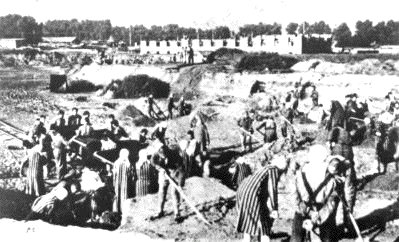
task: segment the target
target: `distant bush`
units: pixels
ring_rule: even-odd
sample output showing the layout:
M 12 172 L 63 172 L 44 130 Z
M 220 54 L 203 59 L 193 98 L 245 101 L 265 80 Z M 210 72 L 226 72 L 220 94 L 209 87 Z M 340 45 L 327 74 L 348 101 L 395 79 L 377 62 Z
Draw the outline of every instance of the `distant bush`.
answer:
M 246 53 L 245 51 L 239 49 L 221 48 L 220 48 L 208 55 L 207 59 L 207 63 L 212 63 L 216 60 L 218 59 L 229 58 L 233 58 L 235 54 L 236 55 L 242 55 Z
M 245 55 L 236 66 L 236 70 L 240 72 L 247 70 L 248 71 L 262 71 L 266 69 L 270 70 L 281 69 L 288 69 L 298 62 L 297 58 L 286 56 L 281 56 L 276 53 L 270 53 L 262 52 L 260 53 L 253 53 Z
M 88 81 L 84 80 L 79 80 L 77 81 L 72 81 L 68 83 L 68 87 L 66 91 L 69 93 L 79 93 L 90 92 L 95 91 L 96 88 L 94 84 Z
M 147 96 L 151 94 L 156 98 L 165 98 L 169 96 L 170 90 L 170 85 L 167 83 L 155 78 L 151 77 L 147 75 L 131 75 L 126 77 L 122 80 L 115 80 L 110 83 L 105 89 L 104 93 L 106 93 L 108 90 L 113 91 L 115 98 L 137 98 Z
M 350 63 L 359 62 L 363 60 L 370 59 L 377 59 L 382 62 L 384 62 L 387 60 L 392 60 L 396 61 L 399 60 L 399 54 L 304 54 L 300 55 L 296 55 L 295 58 L 296 58 L 300 61 L 306 61 L 312 59 L 319 59 L 327 62 L 338 63 Z
M 10 58 L 5 58 L 3 59 L 3 63 L 5 67 L 14 67 L 17 63 L 16 59 L 13 57 L 8 57 Z

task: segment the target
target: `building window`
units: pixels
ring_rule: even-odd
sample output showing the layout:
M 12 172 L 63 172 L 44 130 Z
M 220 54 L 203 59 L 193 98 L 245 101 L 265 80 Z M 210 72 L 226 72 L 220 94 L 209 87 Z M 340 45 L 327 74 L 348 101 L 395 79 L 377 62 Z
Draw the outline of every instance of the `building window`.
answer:
M 167 51 L 167 54 L 170 54 L 170 51 Z
M 274 41 L 274 45 L 277 45 L 279 42 L 277 38 L 275 38 Z
M 157 41 L 156 44 L 157 47 L 160 47 L 160 41 Z
M 235 41 L 235 46 L 238 47 L 240 46 L 240 41 L 238 40 Z
M 170 46 L 170 42 L 168 40 L 166 43 L 169 48 Z
M 157 50 L 156 54 L 160 54 L 159 50 L 158 52 Z
M 148 39 L 146 42 L 146 46 L 148 47 L 150 45 L 150 41 Z
M 214 47 L 215 46 L 215 42 L 212 40 L 211 42 L 211 46 Z
M 203 41 L 201 39 L 199 42 L 199 46 L 202 47 L 203 45 Z
M 223 45 L 224 47 L 227 46 L 227 40 L 223 40 Z

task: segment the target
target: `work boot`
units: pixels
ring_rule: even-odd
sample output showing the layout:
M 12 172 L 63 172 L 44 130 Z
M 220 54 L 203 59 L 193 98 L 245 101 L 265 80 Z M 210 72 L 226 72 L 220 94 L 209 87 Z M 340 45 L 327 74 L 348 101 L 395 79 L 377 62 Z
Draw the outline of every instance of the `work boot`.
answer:
M 149 220 L 150 219 L 152 221 L 160 218 L 164 216 L 164 211 L 160 211 L 157 215 L 154 216 L 150 216 Z
M 176 213 L 174 217 L 174 221 L 177 223 L 181 223 L 183 221 L 183 217 L 182 219 L 181 215 L 180 212 Z

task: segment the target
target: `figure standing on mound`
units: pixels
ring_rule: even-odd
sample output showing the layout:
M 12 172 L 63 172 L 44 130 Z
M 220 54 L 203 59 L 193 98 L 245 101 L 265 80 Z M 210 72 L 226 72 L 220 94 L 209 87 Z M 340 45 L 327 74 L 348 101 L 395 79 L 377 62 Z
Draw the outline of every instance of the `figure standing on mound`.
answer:
M 210 144 L 210 137 L 207 126 L 203 117 L 201 113 L 197 113 L 192 119 L 190 123 L 192 128 L 194 132 L 194 136 L 197 141 L 199 144 L 200 152 L 201 156 L 201 160 L 204 161 L 208 155 L 208 148 Z
M 179 115 L 180 117 L 186 115 L 186 109 L 185 111 L 186 106 L 184 96 L 181 96 L 181 97 L 178 104 L 178 109 Z
M 356 198 L 356 174 L 354 160 L 354 155 L 352 147 L 352 144 L 349 133 L 344 129 L 340 127 L 335 127 L 330 133 L 328 139 L 330 145 L 331 151 L 331 155 L 338 155 L 344 157 L 348 161 L 349 165 L 347 170 L 345 174 L 344 193 L 344 197 L 347 205 L 350 212 L 352 212 L 355 204 Z M 347 230 L 354 231 L 351 225 L 350 220 L 344 208 L 344 225 Z
M 317 90 L 315 85 L 313 83 L 312 88 L 311 96 L 313 103 L 314 107 L 318 106 L 319 104 L 319 92 Z
M 147 100 L 148 104 L 148 116 L 152 118 L 156 117 L 156 112 L 154 110 L 154 101 L 153 96 L 154 95 L 150 94 Z
M 203 165 L 200 152 L 199 145 L 198 141 L 195 138 L 194 131 L 190 129 L 187 133 L 187 140 L 184 140 L 185 146 L 184 148 L 181 141 L 180 146 L 185 154 L 184 157 L 184 163 L 185 171 L 187 176 L 196 175 L 201 175 L 203 170 Z
M 254 133 L 253 124 L 253 120 L 250 116 L 249 112 L 247 111 L 246 110 L 244 117 L 241 118 L 238 122 L 238 126 L 242 128 L 243 129 L 241 132 L 241 140 L 243 151 L 245 152 L 247 151 L 247 147 L 249 148 L 249 152 L 252 152 L 252 139 L 251 135 Z
M 155 165 L 159 172 L 158 175 L 159 191 L 158 195 L 159 207 L 159 211 L 157 215 L 150 218 L 151 220 L 165 216 L 164 215 L 164 208 L 166 200 L 167 191 L 171 181 L 166 177 L 169 176 L 178 186 L 183 187 L 185 183 L 185 179 L 184 168 L 182 157 L 180 153 L 176 150 L 170 150 L 166 145 L 160 144 L 161 145 L 155 148 L 156 152 L 153 154 L 151 163 Z M 180 195 L 176 188 L 172 184 L 171 192 L 174 208 L 175 221 L 180 221 L 180 212 L 179 208 L 180 204 Z
M 266 143 L 270 143 L 276 140 L 277 140 L 277 127 L 275 122 L 272 116 L 267 115 L 264 121 L 258 126 L 256 130 L 264 136 L 264 142 Z M 261 129 L 264 128 L 264 133 L 261 132 Z
M 130 152 L 126 149 L 122 149 L 119 154 L 119 158 L 115 161 L 113 169 L 113 183 L 115 191 L 115 197 L 113 209 L 114 212 L 120 213 L 122 212 L 121 207 L 123 202 L 129 198 L 133 196 L 134 187 L 133 184 L 133 179 L 134 171 L 129 159 Z
M 236 195 L 237 199 L 238 218 L 237 227 L 237 232 L 244 233 L 244 241 L 249 242 L 252 236 L 258 236 L 258 241 L 265 242 L 270 242 L 271 229 L 274 219 L 278 219 L 278 182 L 281 174 L 287 170 L 288 164 L 288 160 L 283 156 L 273 158 L 270 165 L 263 168 L 244 180 L 238 188 Z
M 174 98 L 173 94 L 171 94 L 168 99 L 168 119 L 173 119 L 173 109 L 177 109 L 177 108 L 174 103 Z
M 328 152 L 326 148 L 320 145 L 315 145 L 310 148 L 308 155 L 308 162 L 296 174 L 296 196 L 297 208 L 293 220 L 291 241 L 296 242 L 303 242 L 307 236 L 310 241 L 324 241 L 322 242 L 338 241 L 338 237 L 335 218 L 339 202 L 339 197 L 342 192 L 344 178 L 340 177 L 345 173 L 346 167 L 345 159 L 340 156 L 332 156 L 328 157 Z
M 194 51 L 192 47 L 193 46 L 190 46 L 188 52 L 189 57 L 188 58 L 188 64 L 192 64 L 190 65 L 194 64 Z

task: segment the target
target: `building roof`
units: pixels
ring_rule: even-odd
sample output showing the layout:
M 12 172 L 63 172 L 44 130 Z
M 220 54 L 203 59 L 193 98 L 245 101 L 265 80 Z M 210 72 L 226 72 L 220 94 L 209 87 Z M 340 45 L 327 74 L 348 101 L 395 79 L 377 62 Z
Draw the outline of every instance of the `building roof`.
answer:
M 76 38 L 77 37 L 42 37 L 42 39 L 44 42 L 59 43 L 69 43 L 73 42 Z
M 25 40 L 23 38 L 0 38 L 0 41 L 12 41 Z

